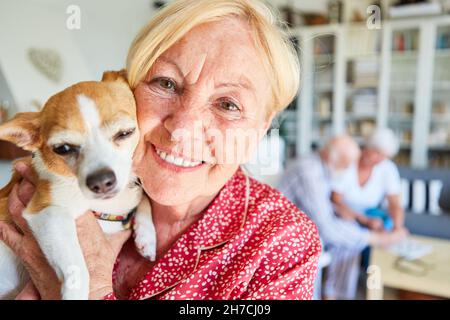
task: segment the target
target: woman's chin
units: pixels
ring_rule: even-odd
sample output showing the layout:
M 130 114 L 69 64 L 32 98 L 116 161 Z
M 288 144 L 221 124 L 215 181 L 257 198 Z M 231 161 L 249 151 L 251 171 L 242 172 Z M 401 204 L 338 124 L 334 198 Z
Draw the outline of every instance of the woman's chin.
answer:
M 148 194 L 152 201 L 154 201 L 160 205 L 167 206 L 178 206 L 182 205 L 191 201 L 195 198 L 195 195 L 189 195 L 181 193 L 182 194 L 175 192 L 177 191 L 163 190 L 157 190 L 159 191 L 152 192 L 148 192 Z

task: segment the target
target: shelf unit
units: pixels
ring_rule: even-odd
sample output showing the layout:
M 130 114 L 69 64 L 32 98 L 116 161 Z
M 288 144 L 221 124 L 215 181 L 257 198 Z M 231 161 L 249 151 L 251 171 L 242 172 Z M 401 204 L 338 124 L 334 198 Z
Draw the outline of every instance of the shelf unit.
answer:
M 287 158 L 306 154 L 321 145 L 332 135 L 347 132 L 360 141 L 377 126 L 388 126 L 395 131 L 401 142 L 401 150 L 395 160 L 402 165 L 409 165 L 417 168 L 450 166 L 450 16 L 433 17 L 383 21 L 381 29 L 369 30 L 365 24 L 341 24 L 306 27 L 290 30 L 298 41 L 302 69 L 301 89 L 296 100 L 281 117 L 282 125 L 287 122 L 281 133 L 287 140 Z

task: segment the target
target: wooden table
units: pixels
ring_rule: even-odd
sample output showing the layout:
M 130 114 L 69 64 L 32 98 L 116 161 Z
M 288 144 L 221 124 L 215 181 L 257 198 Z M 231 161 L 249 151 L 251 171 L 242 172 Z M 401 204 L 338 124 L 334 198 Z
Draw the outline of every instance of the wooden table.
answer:
M 421 293 L 450 299 L 450 241 L 442 239 L 418 236 L 410 236 L 411 239 L 425 243 L 433 246 L 433 251 L 420 259 L 428 268 L 422 275 L 412 274 L 400 270 L 394 265 L 398 257 L 384 249 L 372 249 L 368 271 L 367 296 L 367 300 L 379 300 L 383 299 L 383 287 L 387 287 Z

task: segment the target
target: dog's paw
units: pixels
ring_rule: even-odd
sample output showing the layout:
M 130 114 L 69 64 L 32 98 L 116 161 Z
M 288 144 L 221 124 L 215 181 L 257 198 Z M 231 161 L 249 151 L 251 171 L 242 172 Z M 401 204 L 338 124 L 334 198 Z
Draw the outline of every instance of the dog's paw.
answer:
M 136 220 L 134 226 L 134 239 L 136 247 L 140 254 L 147 259 L 151 261 L 155 261 L 156 257 L 156 235 L 152 221 L 149 219 L 139 219 L 136 216 Z
M 156 257 L 156 244 L 154 241 L 148 240 L 150 235 L 145 232 L 142 232 L 142 231 L 135 234 L 135 244 L 137 249 L 142 256 L 151 261 L 155 261 Z

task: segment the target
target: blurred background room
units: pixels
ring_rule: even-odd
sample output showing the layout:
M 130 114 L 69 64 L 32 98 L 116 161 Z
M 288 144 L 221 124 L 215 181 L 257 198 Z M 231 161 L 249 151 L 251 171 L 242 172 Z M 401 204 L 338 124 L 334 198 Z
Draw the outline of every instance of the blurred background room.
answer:
M 262 143 L 255 158 L 247 166 L 247 170 L 257 178 L 281 190 L 288 169 L 315 153 L 324 164 L 330 139 L 347 134 L 362 150 L 361 157 L 366 157 L 371 146 L 384 157 L 379 162 L 393 161 L 399 173 L 398 193 L 405 226 L 409 233 L 406 239 L 358 252 L 355 292 L 347 296 L 326 294 L 331 264 L 340 257 L 329 249 L 325 240 L 316 289 L 316 299 L 450 299 L 450 119 L 450 0 L 267 0 L 277 11 L 298 50 L 302 74 L 300 93 L 287 109 L 277 116 L 267 137 Z M 18 112 L 39 110 L 51 95 L 78 81 L 101 78 L 103 71 L 124 68 L 128 47 L 138 31 L 168 0 L 95 0 L 2 0 L 0 4 L 0 124 Z M 0 141 L 0 188 L 9 180 L 13 160 L 27 154 L 7 143 Z M 376 140 L 372 134 L 381 128 L 386 129 L 394 135 L 380 135 Z M 388 234 L 387 230 L 375 228 L 355 220 L 366 229 Z M 387 196 L 379 206 L 380 210 L 390 211 Z M 331 201 L 329 207 L 336 211 L 340 201 Z M 395 153 L 386 152 L 385 146 L 395 146 Z M 355 158 L 345 169 L 360 162 Z M 310 215 L 308 208 L 300 208 Z

